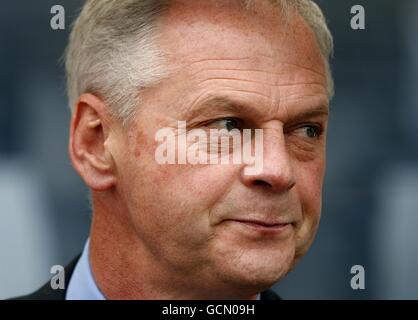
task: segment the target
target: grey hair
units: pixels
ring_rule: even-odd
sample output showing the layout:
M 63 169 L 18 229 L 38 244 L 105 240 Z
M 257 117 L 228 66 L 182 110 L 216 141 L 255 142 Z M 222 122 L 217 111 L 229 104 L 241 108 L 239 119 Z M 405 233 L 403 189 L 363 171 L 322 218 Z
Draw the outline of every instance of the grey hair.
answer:
M 171 73 L 165 61 L 165 54 L 158 48 L 157 41 L 159 27 L 158 19 L 169 6 L 171 0 L 87 0 L 74 24 L 66 51 L 67 88 L 70 107 L 73 112 L 75 104 L 80 95 L 87 92 L 94 93 L 101 97 L 108 106 L 111 114 L 126 123 L 131 119 L 140 103 L 140 89 L 155 85 Z M 333 40 L 321 10 L 312 0 L 269 0 L 275 4 L 280 5 L 285 13 L 291 8 L 295 9 L 305 20 L 315 35 L 324 60 L 327 76 L 328 94 L 331 99 L 334 92 L 334 88 L 329 61 L 333 51 Z M 247 9 L 254 0 L 242 0 Z
M 296 8 L 300 15 L 303 17 L 314 33 L 322 55 L 324 61 L 325 69 L 327 80 L 327 87 L 328 95 L 331 100 L 334 94 L 334 83 L 331 69 L 330 64 L 330 60 L 333 56 L 333 52 L 334 48 L 333 39 L 332 35 L 327 25 L 327 23 L 322 11 L 316 3 L 310 0 L 293 0 L 296 4 Z
M 164 56 L 157 46 L 156 41 L 158 25 L 157 20 L 169 1 L 159 0 L 87 0 L 72 29 L 66 54 L 67 87 L 70 107 L 73 111 L 77 99 L 83 93 L 90 92 L 99 95 L 109 107 L 112 114 L 122 120 L 129 119 L 133 114 L 138 101 L 138 90 L 153 85 L 169 74 L 164 65 Z

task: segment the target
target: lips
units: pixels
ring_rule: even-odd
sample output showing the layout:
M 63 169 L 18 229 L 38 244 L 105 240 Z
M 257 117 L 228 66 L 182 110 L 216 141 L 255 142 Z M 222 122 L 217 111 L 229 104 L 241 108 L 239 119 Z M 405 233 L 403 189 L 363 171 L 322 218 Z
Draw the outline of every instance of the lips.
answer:
M 270 227 L 276 227 L 285 226 L 289 224 L 291 224 L 291 222 L 272 221 L 257 219 L 229 219 L 225 221 L 231 221 L 243 223 L 256 226 L 269 228 Z
M 294 229 L 293 223 L 285 221 L 271 221 L 263 219 L 230 219 L 224 220 L 224 223 L 240 233 L 239 234 L 247 236 L 253 239 L 269 239 L 273 238 L 277 239 L 281 238 L 284 239 L 289 237 Z

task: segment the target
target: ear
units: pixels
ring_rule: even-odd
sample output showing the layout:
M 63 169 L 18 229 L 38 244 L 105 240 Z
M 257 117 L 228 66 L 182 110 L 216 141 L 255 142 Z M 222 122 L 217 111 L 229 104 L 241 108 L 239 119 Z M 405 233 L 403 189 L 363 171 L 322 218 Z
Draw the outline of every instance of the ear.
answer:
M 112 122 L 111 116 L 108 111 L 104 102 L 98 97 L 92 94 L 88 93 L 80 96 L 75 107 L 71 122 L 69 145 L 69 152 L 72 163 L 78 173 L 89 187 L 95 191 L 105 191 L 115 186 L 116 180 L 115 172 L 116 173 L 114 160 L 106 142 L 112 133 L 109 127 Z

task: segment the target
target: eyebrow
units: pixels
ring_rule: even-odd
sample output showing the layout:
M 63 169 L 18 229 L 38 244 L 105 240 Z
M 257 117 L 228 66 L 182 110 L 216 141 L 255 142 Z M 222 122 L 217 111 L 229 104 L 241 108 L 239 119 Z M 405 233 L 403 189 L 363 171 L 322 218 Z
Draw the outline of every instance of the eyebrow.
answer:
M 220 111 L 235 113 L 241 113 L 251 114 L 257 118 L 262 118 L 264 114 L 262 111 L 250 106 L 249 104 L 240 102 L 223 96 L 217 96 L 209 99 L 199 104 L 193 109 L 189 115 L 191 119 L 197 115 L 208 116 L 218 113 Z M 291 122 L 300 120 L 308 118 L 328 116 L 329 114 L 329 107 L 325 104 L 321 104 L 309 109 L 293 115 L 290 115 L 286 120 Z
M 221 111 L 227 113 L 227 112 L 239 114 L 250 114 L 255 118 L 259 118 L 263 116 L 263 112 L 257 109 L 246 103 L 241 102 L 227 97 L 221 96 L 215 96 L 197 105 L 191 112 L 189 116 L 190 118 L 194 118 L 198 115 L 205 116 L 209 116 L 217 114 Z
M 327 105 L 321 104 L 307 110 L 294 115 L 292 115 L 286 120 L 293 122 L 305 119 L 317 117 L 328 117 L 329 115 L 329 108 Z

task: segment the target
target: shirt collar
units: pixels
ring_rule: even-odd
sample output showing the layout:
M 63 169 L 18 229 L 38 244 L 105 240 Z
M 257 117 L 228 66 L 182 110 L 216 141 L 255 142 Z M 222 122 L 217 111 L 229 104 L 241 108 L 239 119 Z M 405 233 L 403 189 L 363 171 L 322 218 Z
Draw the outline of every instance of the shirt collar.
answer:
M 106 299 L 99 289 L 94 279 L 91 269 L 89 259 L 89 238 L 84 247 L 81 257 L 77 263 L 68 285 L 66 296 L 66 300 L 106 300 Z

